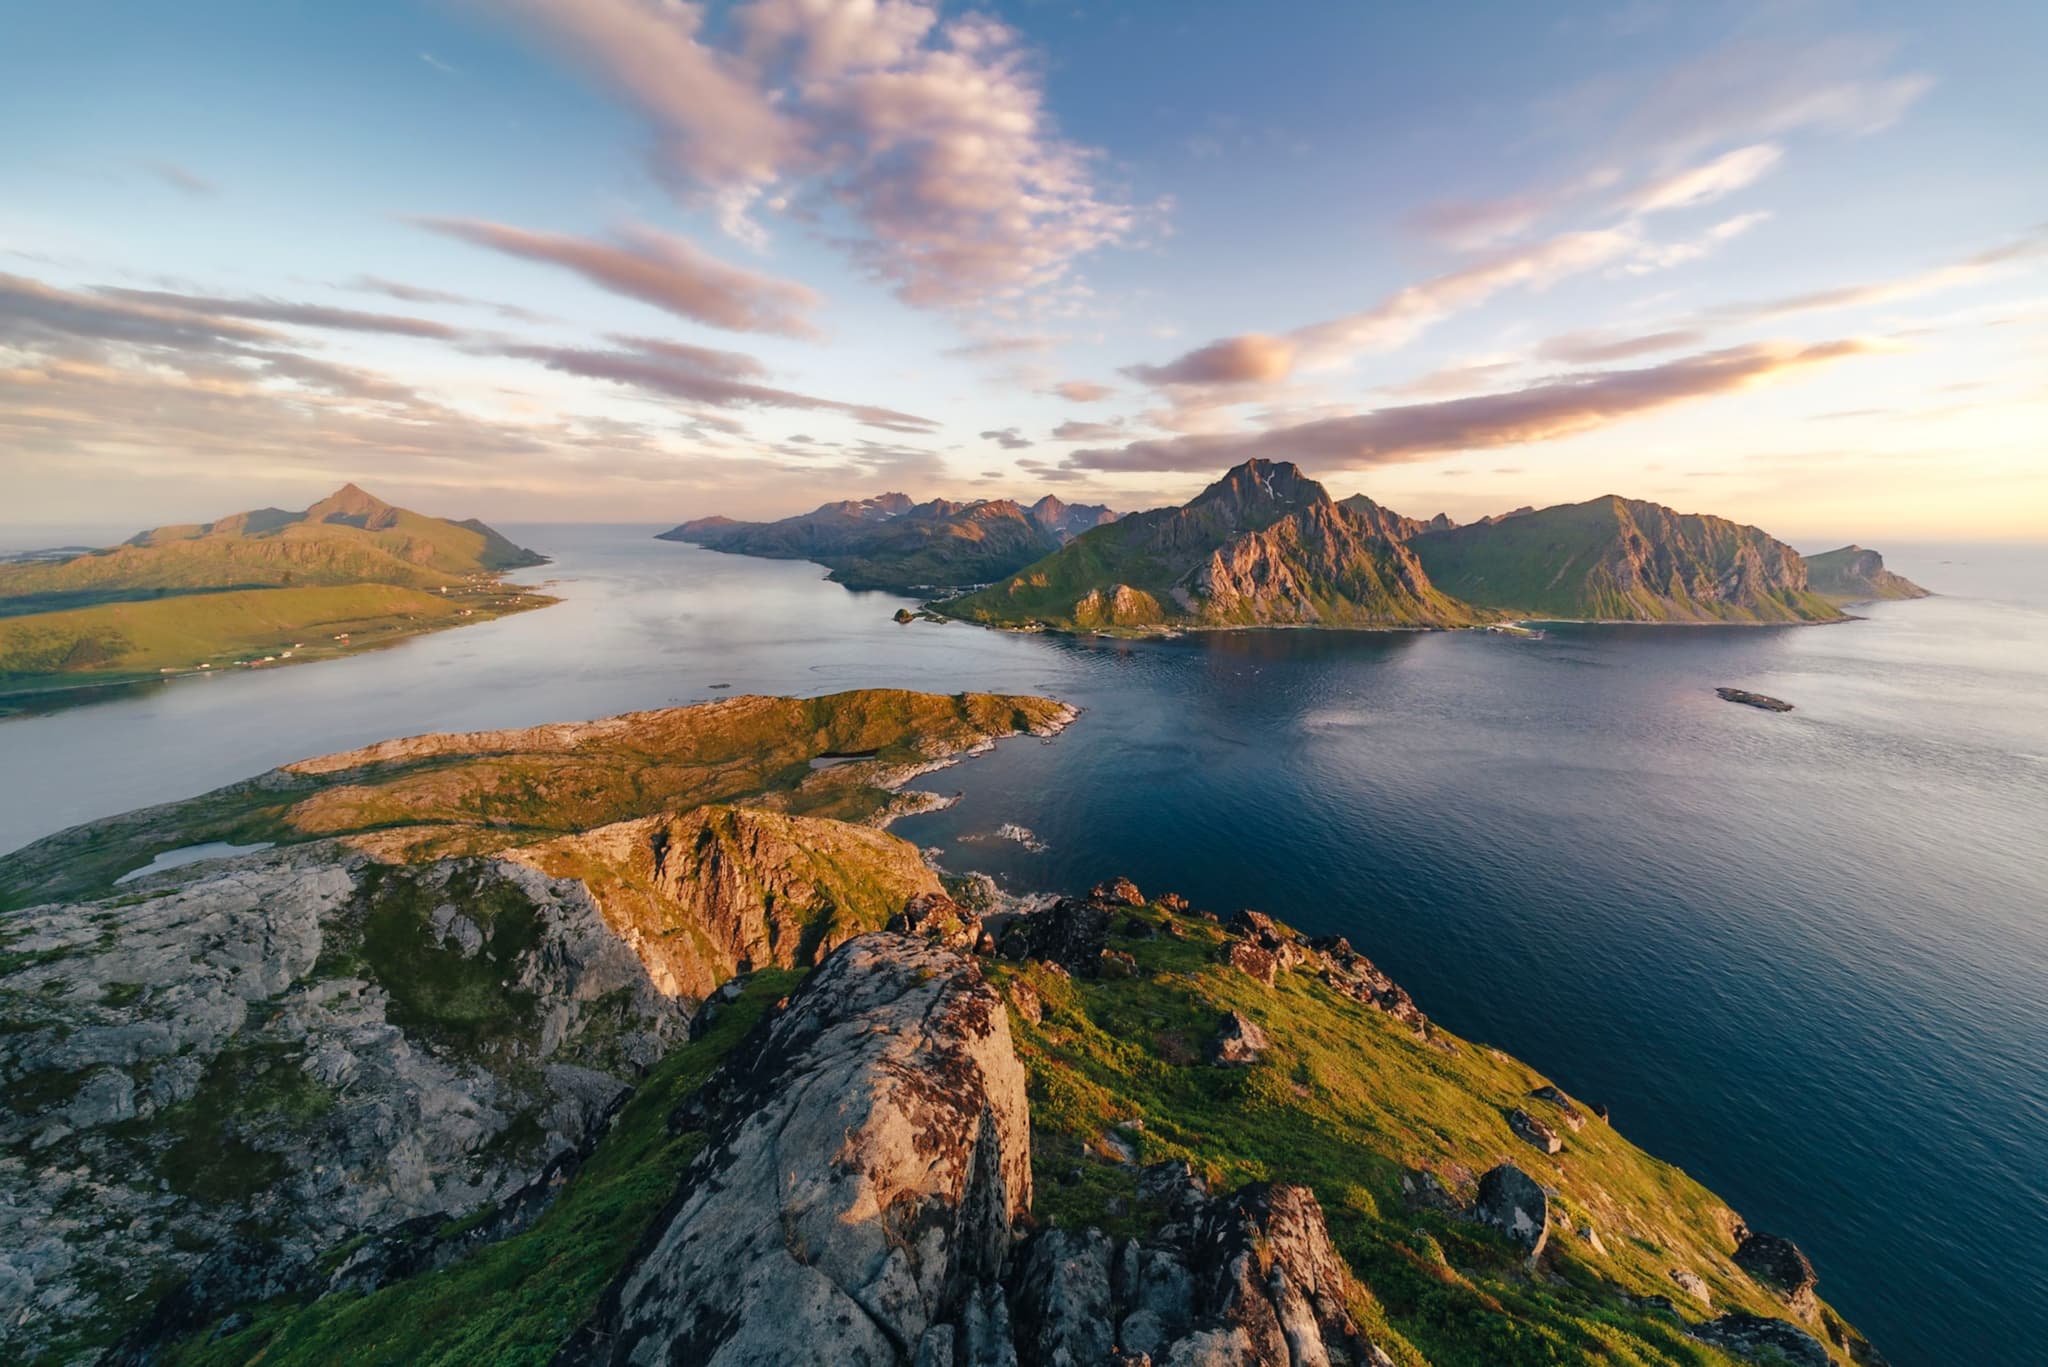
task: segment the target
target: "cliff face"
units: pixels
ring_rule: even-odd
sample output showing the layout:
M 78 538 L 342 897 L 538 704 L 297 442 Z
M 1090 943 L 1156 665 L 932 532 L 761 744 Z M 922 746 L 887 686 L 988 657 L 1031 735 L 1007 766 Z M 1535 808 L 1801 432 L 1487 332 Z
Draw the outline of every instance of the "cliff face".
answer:
M 943 605 L 943 611 L 963 619 L 1001 625 L 1045 624 L 1080 629 L 1294 625 L 1377 627 L 1466 625 L 1481 618 L 1437 589 L 1415 555 L 1402 541 L 1406 521 L 1361 498 L 1338 504 L 1290 463 L 1253 460 L 1232 470 L 1187 505 L 1133 515 L 1086 534 L 1061 551 L 989 588 Z
M 1815 592 L 1844 602 L 1913 599 L 1931 596 L 1928 590 L 1885 568 L 1882 555 L 1854 544 L 1805 558 L 1810 586 Z
M 1839 620 L 1841 612 L 1810 588 L 1805 564 L 1793 549 L 1757 529 L 1712 516 L 1680 514 L 1658 504 L 1612 497 L 1528 512 L 1417 536 L 1411 543 L 1434 582 L 1445 592 L 1483 607 L 1533 616 L 1592 620 L 1786 622 Z

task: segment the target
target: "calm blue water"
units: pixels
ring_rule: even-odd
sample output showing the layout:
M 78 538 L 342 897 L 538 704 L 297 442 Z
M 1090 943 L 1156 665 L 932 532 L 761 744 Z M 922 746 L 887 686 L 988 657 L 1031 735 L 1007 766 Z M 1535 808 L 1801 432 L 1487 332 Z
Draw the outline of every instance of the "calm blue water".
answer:
M 1087 709 L 1055 743 L 1015 742 L 926 782 L 963 800 L 897 830 L 1021 891 L 1073 889 L 1118 872 L 1218 910 L 1258 906 L 1310 930 L 1347 933 L 1449 1027 L 1511 1050 L 1612 1111 L 1624 1133 L 1719 1190 L 1754 1226 L 1793 1235 L 1818 1263 L 1823 1288 L 1899 1365 L 2037 1363 L 2048 1336 L 2048 612 L 2048 548 L 1890 549 L 1890 563 L 1946 596 L 1871 608 L 1867 622 L 1806 629 L 1557 629 L 1541 643 L 1467 635 L 1250 634 L 1146 645 L 1014 636 L 887 620 L 898 599 L 845 593 L 807 565 L 745 560 L 644 539 L 654 528 L 524 527 L 514 537 L 557 555 L 564 605 L 333 664 L 179 683 L 105 705 L 0 723 L 0 850 L 94 815 L 190 794 L 288 759 L 400 734 L 577 718 L 745 691 L 813 693 L 874 684 L 1051 692 Z M 1715 685 L 1746 686 L 1798 704 L 1783 717 L 1720 702 Z M 992 837 L 1004 821 L 1032 828 L 1044 852 Z

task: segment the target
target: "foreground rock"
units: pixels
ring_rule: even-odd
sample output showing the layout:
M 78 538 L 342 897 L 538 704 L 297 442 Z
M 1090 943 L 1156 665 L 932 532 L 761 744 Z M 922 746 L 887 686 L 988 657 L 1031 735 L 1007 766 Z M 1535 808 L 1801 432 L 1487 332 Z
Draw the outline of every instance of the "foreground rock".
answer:
M 1549 1201 L 1542 1187 L 1520 1169 L 1511 1164 L 1502 1164 L 1490 1170 L 1480 1179 L 1474 1217 L 1498 1230 L 1525 1249 L 1532 1260 L 1540 1255 L 1546 1245 L 1550 1229 Z
M 1789 1322 L 1745 1314 L 1731 1314 L 1692 1328 L 1692 1336 L 1740 1357 L 1759 1362 L 1789 1364 L 1793 1367 L 1830 1367 L 1831 1359 L 1826 1348 L 1814 1337 Z
M 133 1289 L 191 1278 L 184 1317 L 197 1323 L 257 1288 L 300 1285 L 318 1251 L 403 1221 L 458 1214 L 519 1193 L 552 1158 L 584 1144 L 637 1073 L 686 1033 L 685 1011 L 660 992 L 581 887 L 505 861 L 453 860 L 401 871 L 316 846 L 241 859 L 237 867 L 137 896 L 27 909 L 10 917 L 8 951 L 21 965 L 3 979 L 10 1027 L 0 1038 L 0 1312 L 15 1346 L 30 1354 L 108 1335 L 108 1327 L 150 1308 L 127 1301 Z
M 1815 1293 L 1818 1279 L 1812 1263 L 1795 1243 L 1778 1235 L 1763 1233 L 1751 1233 L 1743 1237 L 1734 1255 L 1736 1265 L 1781 1296 L 1801 1319 L 1811 1321 L 1818 1315 L 1818 1304 Z
M 1014 1220 L 1030 1207 L 1031 1183 L 1024 1071 L 1010 1044 L 1007 1012 L 973 961 L 908 936 L 883 933 L 861 937 L 836 952 L 694 1103 L 688 1123 L 712 1134 L 639 1256 L 607 1294 L 597 1320 L 564 1354 L 569 1362 L 765 1364 L 788 1361 L 793 1348 L 814 1361 L 886 1363 L 937 1352 L 981 1331 L 971 1322 L 1001 1310 L 975 1289 L 996 1283 Z

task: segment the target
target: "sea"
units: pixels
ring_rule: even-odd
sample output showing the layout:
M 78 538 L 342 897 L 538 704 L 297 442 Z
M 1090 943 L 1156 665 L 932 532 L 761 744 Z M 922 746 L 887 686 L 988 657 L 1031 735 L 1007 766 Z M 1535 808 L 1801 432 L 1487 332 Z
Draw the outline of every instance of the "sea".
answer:
M 1017 894 L 1075 891 L 1114 874 L 1220 912 L 1256 907 L 1314 933 L 1344 933 L 1448 1028 L 1515 1053 L 1583 1099 L 1608 1105 L 1621 1132 L 1721 1193 L 1752 1227 L 1794 1237 L 1818 1266 L 1822 1291 L 1900 1367 L 2041 1363 L 2048 1346 L 2048 545 L 1885 546 L 1888 564 L 1940 596 L 1860 608 L 1861 621 L 1797 628 L 1552 626 L 1540 641 L 1473 633 L 1246 632 L 1147 642 L 996 633 L 962 625 L 890 620 L 905 599 L 841 589 L 811 563 L 753 560 L 652 540 L 653 526 L 506 527 L 544 553 L 559 605 L 333 662 L 148 685 L 86 706 L 0 721 L 0 852 L 81 821 L 200 792 L 288 761 L 397 735 L 529 725 L 759 692 L 808 695 L 867 686 L 1044 693 L 1079 704 L 1082 718 L 1056 740 L 1021 738 L 920 781 L 959 800 L 894 828 L 956 872 L 983 871 Z M 1721 701 L 1717 685 L 1789 699 L 1784 715 Z

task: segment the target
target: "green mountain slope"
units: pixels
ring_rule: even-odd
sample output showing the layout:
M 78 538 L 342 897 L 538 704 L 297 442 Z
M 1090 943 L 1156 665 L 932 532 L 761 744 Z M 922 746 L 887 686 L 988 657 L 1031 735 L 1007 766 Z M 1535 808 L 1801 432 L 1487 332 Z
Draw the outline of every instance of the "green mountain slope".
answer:
M 1627 621 L 1784 623 L 1840 620 L 1842 612 L 1810 588 L 1805 564 L 1792 549 L 1757 529 L 1712 516 L 1680 514 L 1658 504 L 1609 496 L 1417 535 L 1409 542 L 1439 589 L 1479 606 L 1536 618 Z
M 1853 544 L 1827 552 L 1805 557 L 1810 587 L 1817 593 L 1841 602 L 1915 599 L 1931 596 L 1928 590 L 1885 568 L 1882 555 Z
M 983 624 L 1093 630 L 1311 625 L 1366 628 L 1470 625 L 1482 616 L 1435 586 L 1414 553 L 1388 529 L 1405 521 L 1360 498 L 1340 505 L 1290 463 L 1253 460 L 1230 471 L 1187 505 L 1136 514 L 1082 535 L 1058 552 L 979 592 L 939 605 L 945 614 Z
M 20 694 L 231 665 L 243 659 L 298 663 L 442 627 L 471 624 L 554 601 L 502 587 L 501 573 L 546 562 L 481 522 L 443 520 L 389 505 L 351 484 L 301 512 L 261 508 L 208 523 L 153 528 L 118 546 L 74 556 L 0 565 L 0 694 Z

